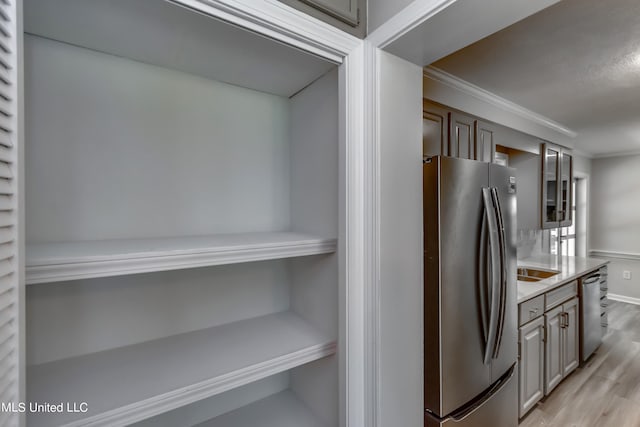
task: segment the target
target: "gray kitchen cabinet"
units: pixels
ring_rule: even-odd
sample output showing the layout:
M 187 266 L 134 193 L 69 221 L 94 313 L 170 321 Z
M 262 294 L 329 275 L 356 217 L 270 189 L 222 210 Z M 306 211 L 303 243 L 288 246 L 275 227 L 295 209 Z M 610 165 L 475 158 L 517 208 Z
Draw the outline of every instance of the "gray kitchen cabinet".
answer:
M 448 115 L 449 113 L 446 109 L 439 107 L 424 100 L 423 103 L 423 156 L 449 155 L 448 144 Z
M 547 395 L 567 376 L 579 365 L 579 351 L 578 298 L 574 297 L 560 306 L 558 306 L 545 313 L 545 395 Z
M 346 32 L 361 38 L 366 37 L 366 0 L 279 0 L 279 1 L 338 28 Z
M 449 112 L 449 156 L 466 159 L 475 159 L 475 143 L 474 120 L 472 117 L 456 112 Z
M 495 143 L 494 138 L 496 131 L 495 127 L 488 123 L 480 120 L 475 120 L 475 159 L 484 162 L 492 162 L 494 157 L 495 147 Z
M 572 201 L 574 196 L 572 183 L 573 179 L 573 156 L 562 149 L 560 164 L 559 199 L 560 203 L 560 209 L 558 213 L 558 219 L 560 227 L 570 226 L 573 220 Z
M 564 316 L 564 324 L 563 375 L 565 377 L 578 367 L 579 363 L 579 329 L 578 325 L 579 313 L 579 301 L 577 297 L 563 304 Z
M 544 395 L 544 371 L 545 353 L 544 338 L 545 318 L 541 316 L 536 319 L 519 328 L 519 347 L 520 357 L 519 378 L 520 382 L 519 399 L 519 417 L 523 417 Z
M 542 228 L 555 228 L 564 226 L 568 226 L 572 224 L 572 209 L 571 209 L 573 197 L 572 185 L 573 177 L 573 158 L 570 152 L 559 146 L 547 143 L 543 143 L 541 149 L 542 168 L 541 215 Z
M 545 370 L 544 393 L 546 396 L 563 380 L 563 373 L 562 354 L 563 350 L 562 325 L 562 314 L 563 316 L 562 305 L 545 313 Z
M 448 109 L 448 108 L 424 99 L 423 104 L 423 156 L 433 156 L 438 155 L 482 161 L 488 163 L 493 162 L 496 143 L 496 134 L 504 129 L 499 126 L 466 114 Z
M 329 15 L 346 22 L 354 26 L 358 24 L 358 0 L 301 0 L 304 2 L 315 8 L 320 10 Z

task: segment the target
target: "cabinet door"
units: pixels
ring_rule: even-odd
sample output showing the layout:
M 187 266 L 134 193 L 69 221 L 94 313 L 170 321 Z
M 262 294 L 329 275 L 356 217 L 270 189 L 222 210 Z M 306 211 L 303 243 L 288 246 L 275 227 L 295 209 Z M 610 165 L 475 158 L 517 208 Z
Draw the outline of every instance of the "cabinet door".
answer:
M 475 159 L 475 142 L 474 121 L 471 117 L 458 113 L 451 112 L 449 115 L 449 156 L 467 159 Z
M 440 155 L 449 156 L 448 143 L 448 127 L 447 123 L 448 117 L 448 111 L 427 102 L 423 100 L 423 156 L 431 156 Z
M 559 191 L 560 149 L 543 144 L 541 152 L 542 156 L 542 201 L 541 205 L 542 209 L 541 215 L 543 228 L 553 228 L 558 227 Z
M 572 214 L 573 188 L 572 184 L 573 180 L 573 159 L 572 155 L 563 151 L 560 158 L 560 177 L 559 194 L 560 208 L 558 212 L 558 219 L 560 223 L 560 226 L 570 226 L 572 223 Z
M 521 327 L 519 331 L 520 354 L 519 377 L 519 416 L 522 417 L 544 396 L 544 362 L 545 358 L 544 345 L 544 317 L 539 318 Z
M 579 302 L 578 298 L 574 298 L 563 305 L 564 326 L 563 333 L 563 377 L 567 375 L 577 368 L 579 364 L 579 314 Z
M 481 161 L 490 163 L 494 161 L 494 135 L 495 129 L 490 125 L 477 119 L 475 122 L 475 159 Z
M 304 3 L 306 3 L 315 8 L 335 18 L 354 26 L 358 25 L 358 4 L 357 0 L 300 0 Z
M 563 377 L 563 348 L 562 317 L 563 310 L 561 305 L 545 314 L 545 383 L 544 392 L 546 396 L 559 384 Z

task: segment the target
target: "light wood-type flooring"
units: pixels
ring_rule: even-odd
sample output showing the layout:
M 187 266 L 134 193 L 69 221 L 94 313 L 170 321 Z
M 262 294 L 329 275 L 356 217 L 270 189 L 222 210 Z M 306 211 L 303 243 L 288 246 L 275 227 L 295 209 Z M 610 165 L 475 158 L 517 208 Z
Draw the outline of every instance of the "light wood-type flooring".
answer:
M 612 302 L 609 308 L 609 333 L 604 337 L 602 345 L 583 367 L 579 368 L 567 378 L 542 402 L 521 421 L 520 427 L 536 427 L 540 426 L 563 427 L 640 427 L 640 306 L 617 302 Z

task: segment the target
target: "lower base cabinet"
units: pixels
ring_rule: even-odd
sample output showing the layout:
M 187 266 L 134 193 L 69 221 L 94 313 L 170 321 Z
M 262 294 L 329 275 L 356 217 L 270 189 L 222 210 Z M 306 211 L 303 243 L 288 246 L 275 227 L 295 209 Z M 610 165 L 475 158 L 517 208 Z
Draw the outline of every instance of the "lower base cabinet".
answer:
M 545 396 L 552 392 L 555 387 L 579 365 L 579 302 L 573 285 L 552 292 L 520 304 L 519 353 L 519 418 L 523 417 Z M 572 298 L 563 302 L 556 297 L 559 296 Z M 543 306 L 548 307 L 543 315 Z
M 578 315 L 578 298 L 574 298 L 561 305 L 545 313 L 545 327 L 546 331 L 545 348 L 545 383 L 544 390 L 546 396 L 567 376 L 579 366 L 579 338 Z
M 523 417 L 544 395 L 544 365 L 545 357 L 544 334 L 545 321 L 544 317 L 540 317 L 519 328 L 520 356 L 520 361 L 519 378 L 520 382 L 519 401 L 519 417 Z

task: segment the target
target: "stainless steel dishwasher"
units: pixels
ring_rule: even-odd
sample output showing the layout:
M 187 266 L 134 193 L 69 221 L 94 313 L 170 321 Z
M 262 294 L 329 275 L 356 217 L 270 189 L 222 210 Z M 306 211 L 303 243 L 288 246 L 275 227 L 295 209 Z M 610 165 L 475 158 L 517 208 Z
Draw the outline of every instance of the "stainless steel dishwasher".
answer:
M 595 351 L 602 341 L 600 279 L 600 269 L 580 279 L 580 290 L 581 297 L 580 312 L 581 319 L 580 336 L 580 357 L 581 362 L 586 361 L 591 354 Z

